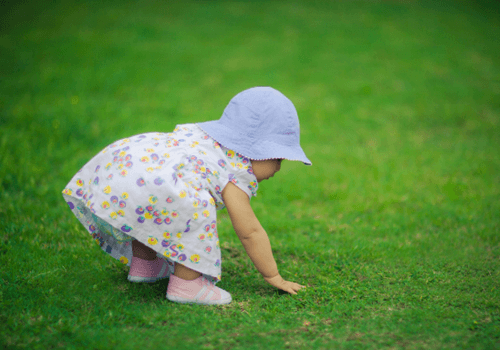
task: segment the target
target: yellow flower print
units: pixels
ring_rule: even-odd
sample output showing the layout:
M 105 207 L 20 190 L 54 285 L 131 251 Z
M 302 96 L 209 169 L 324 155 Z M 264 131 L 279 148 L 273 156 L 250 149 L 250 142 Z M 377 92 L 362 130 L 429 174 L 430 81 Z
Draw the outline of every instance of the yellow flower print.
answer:
M 116 213 L 122 217 L 124 217 L 125 213 L 123 210 L 120 210 Z
M 121 256 L 119 260 L 121 263 L 126 264 L 128 263 L 128 259 L 124 256 Z
M 120 175 L 124 177 L 127 176 L 128 172 L 125 168 L 124 171 L 123 169 L 120 173 Z
M 218 239 L 216 242 L 216 247 L 219 248 L 220 248 L 220 244 Z
M 177 238 L 180 239 L 182 238 L 182 232 L 178 232 L 176 235 Z
M 237 163 L 236 166 L 236 168 L 241 169 L 243 168 L 243 164 L 239 163 Z
M 212 198 L 211 199 L 210 197 L 209 202 L 212 206 L 215 206 L 215 200 Z
M 196 220 L 198 219 L 199 215 L 198 213 L 194 213 L 193 215 L 193 219 Z
M 204 210 L 203 212 L 203 216 L 206 218 L 208 218 L 210 216 L 210 212 L 208 210 Z
M 164 208 L 161 212 L 162 215 L 164 216 L 168 216 L 169 214 L 169 212 L 165 209 Z
M 116 212 L 112 212 L 110 215 L 110 216 L 112 219 L 116 219 L 117 217 L 117 213 Z
M 122 164 L 121 163 L 118 167 L 119 170 L 123 169 L 124 165 Z
M 197 254 L 193 254 L 192 256 L 191 254 L 190 260 L 194 263 L 199 263 L 200 259 L 200 256 Z
M 211 179 L 209 178 L 207 178 L 207 182 L 210 184 L 211 183 Z
M 184 250 L 184 245 L 182 244 L 178 244 L 177 247 L 178 250 L 180 251 Z
M 185 198 L 187 194 L 186 191 L 182 190 L 179 194 L 180 199 L 181 198 Z
M 158 200 L 159 199 L 155 196 L 150 196 L 149 199 L 148 199 L 151 204 L 155 204 Z
M 175 218 L 178 216 L 178 213 L 175 211 L 173 211 L 171 215 L 174 219 Z
M 91 202 L 89 199 L 86 203 L 86 206 L 89 207 L 91 206 Z
M 105 201 L 101 204 L 101 205 L 103 209 L 108 209 L 110 206 L 109 202 Z
M 78 178 L 76 182 L 77 186 L 82 187 L 84 184 L 83 180 L 79 179 Z
M 126 200 L 127 199 L 129 198 L 129 194 L 127 192 L 123 192 L 121 195 L 121 198 Z
M 122 157 L 126 155 L 126 152 L 125 151 L 121 151 L 119 154 L 120 157 Z
M 156 238 L 151 236 L 148 239 L 148 244 L 152 245 L 156 245 L 158 242 Z
M 167 231 L 166 230 L 163 234 L 163 237 L 168 240 L 171 239 L 171 234 Z
M 64 194 L 71 195 L 72 193 L 71 189 L 64 189 L 63 192 Z
M 103 190 L 104 193 L 109 194 L 111 192 L 111 188 L 108 184 L 108 186 L 106 186 Z
M 150 167 L 146 168 L 146 171 L 150 172 L 150 173 L 154 171 L 154 168 L 153 167 Z
M 227 154 L 228 158 L 233 158 L 235 154 L 232 150 L 228 150 L 226 154 Z
M 211 239 L 213 238 L 213 235 L 210 231 L 207 235 L 208 238 Z
M 150 148 L 149 148 L 145 150 L 149 153 L 155 152 L 154 151 L 154 149 Z
M 163 254 L 165 256 L 163 257 L 170 258 L 171 256 L 171 252 L 166 250 Z
M 200 166 L 200 171 L 204 173 L 206 172 L 206 169 L 203 165 L 201 168 Z
M 234 168 L 235 168 L 235 164 L 236 163 L 232 162 L 229 164 Z
M 163 157 L 167 158 L 170 158 L 170 154 L 168 153 L 164 153 L 163 156 Z
M 193 203 L 193 207 L 196 208 L 198 207 L 198 201 L 194 201 Z
M 146 163 L 149 162 L 149 157 L 145 156 L 144 155 L 141 159 L 141 163 L 142 162 Z
M 152 219 L 153 216 L 149 213 L 145 213 L 144 215 L 146 219 Z
M 219 172 L 215 170 L 216 171 L 213 171 L 214 176 L 216 176 L 216 178 L 219 174 Z
M 112 165 L 112 163 L 107 163 L 107 165 L 105 167 L 106 170 L 109 170 Z

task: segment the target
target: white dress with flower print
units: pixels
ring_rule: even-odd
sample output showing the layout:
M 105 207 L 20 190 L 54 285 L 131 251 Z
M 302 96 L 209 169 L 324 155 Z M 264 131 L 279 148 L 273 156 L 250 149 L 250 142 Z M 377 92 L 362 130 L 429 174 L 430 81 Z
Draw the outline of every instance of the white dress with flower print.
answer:
M 258 185 L 252 170 L 250 160 L 220 145 L 195 124 L 177 125 L 173 133 L 146 133 L 117 141 L 107 147 L 93 158 L 72 178 L 63 191 L 63 195 L 71 210 L 105 252 L 129 266 L 132 258 L 131 241 L 136 239 L 156 251 L 158 255 L 167 259 L 172 274 L 175 261 L 210 277 L 216 282 L 221 280 L 221 254 L 216 222 L 216 209 L 224 208 L 221 193 L 228 182 L 232 182 L 251 197 L 256 195 Z

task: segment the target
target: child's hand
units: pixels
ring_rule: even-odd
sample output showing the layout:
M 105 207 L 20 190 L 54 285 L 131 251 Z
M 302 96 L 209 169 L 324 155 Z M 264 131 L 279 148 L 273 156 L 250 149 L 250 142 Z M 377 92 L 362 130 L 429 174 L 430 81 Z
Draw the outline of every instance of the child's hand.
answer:
M 291 294 L 295 295 L 297 294 L 296 292 L 302 288 L 306 288 L 306 287 L 293 282 L 287 281 L 286 281 L 279 275 L 269 278 L 264 277 L 265 280 L 270 284 L 278 288 Z

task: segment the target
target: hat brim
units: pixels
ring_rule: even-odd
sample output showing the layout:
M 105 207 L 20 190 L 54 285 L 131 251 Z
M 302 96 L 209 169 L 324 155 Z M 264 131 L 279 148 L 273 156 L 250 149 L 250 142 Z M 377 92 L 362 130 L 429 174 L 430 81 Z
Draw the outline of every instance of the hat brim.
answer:
M 300 146 L 287 146 L 273 142 L 272 140 L 259 140 L 240 134 L 240 132 L 229 128 L 218 120 L 199 123 L 196 123 L 203 131 L 223 146 L 232 150 L 252 160 L 280 159 L 284 159 L 292 161 L 300 161 L 307 165 L 312 165 L 312 162 L 308 159 Z

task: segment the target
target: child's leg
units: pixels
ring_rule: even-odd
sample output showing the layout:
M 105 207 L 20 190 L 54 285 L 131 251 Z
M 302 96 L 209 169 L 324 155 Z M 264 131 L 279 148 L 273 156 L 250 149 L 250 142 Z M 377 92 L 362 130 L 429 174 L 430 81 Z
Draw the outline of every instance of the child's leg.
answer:
M 183 265 L 176 263 L 175 262 L 174 274 L 175 276 L 180 278 L 184 280 L 192 280 L 196 279 L 202 275 L 198 272 L 188 268 Z
M 137 240 L 132 241 L 132 248 L 133 256 L 144 260 L 153 260 L 156 258 L 157 254 L 154 250 L 146 246 Z

